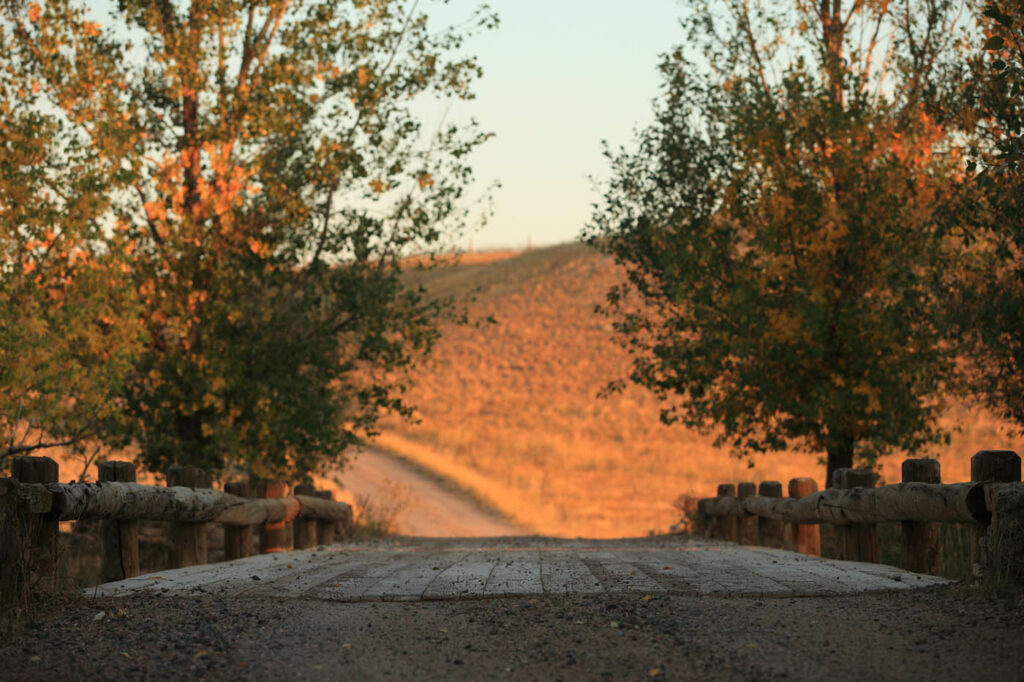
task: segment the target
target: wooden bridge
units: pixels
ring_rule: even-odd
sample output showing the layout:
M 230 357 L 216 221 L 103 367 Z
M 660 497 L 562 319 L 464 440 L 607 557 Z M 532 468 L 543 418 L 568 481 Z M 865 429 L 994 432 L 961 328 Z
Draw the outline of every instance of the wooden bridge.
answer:
M 95 595 L 116 596 L 146 591 L 167 594 L 198 593 L 302 598 L 350 602 L 378 600 L 436 600 L 555 594 L 650 594 L 767 597 L 823 596 L 910 589 L 948 582 L 934 575 L 935 523 L 958 523 L 967 526 L 979 565 L 1018 575 L 1024 562 L 1024 484 L 1020 483 L 1020 457 L 1009 451 L 981 451 L 972 458 L 972 482 L 948 485 L 938 483 L 938 462 L 908 459 L 904 467 L 904 483 L 874 488 L 870 472 L 838 470 L 836 487 L 819 493 L 797 490 L 802 479 L 792 480 L 790 498 L 780 499 L 781 485 L 764 483 L 762 495 L 753 484 L 720 486 L 719 497 L 702 500 L 698 508 L 711 537 L 704 539 L 680 536 L 610 541 L 561 540 L 548 538 L 410 539 L 334 544 L 336 530 L 352 527 L 352 509 L 308 487 L 269 482 L 261 487 L 261 499 L 248 498 L 244 485 L 227 483 L 225 491 L 212 490 L 193 467 L 177 467 L 168 473 L 169 487 L 136 485 L 131 463 L 108 462 L 101 465 L 100 484 L 58 484 L 56 464 L 47 458 L 16 458 L 11 477 L 0 482 L 0 596 L 8 599 L 54 575 L 58 520 L 102 519 L 104 585 L 89 590 Z M 137 522 L 143 519 L 170 523 L 172 570 L 139 575 Z M 877 522 L 902 521 L 905 570 L 878 564 Z M 803 547 L 804 540 L 817 538 L 819 524 L 832 524 L 838 534 L 841 560 L 820 559 L 818 545 Z M 206 528 L 212 522 L 224 527 L 226 562 L 207 564 Z M 924 468 L 934 469 L 934 482 L 914 481 L 906 472 Z M 254 527 L 258 528 L 260 555 L 252 556 Z M 792 541 L 783 543 L 783 525 L 789 524 Z M 852 486 L 848 480 L 862 473 L 862 481 Z M 804 553 L 782 550 L 784 543 Z
M 529 537 L 478 539 L 401 539 L 385 542 L 323 546 L 312 550 L 259 555 L 237 560 L 147 574 L 91 588 L 86 593 L 101 596 L 128 596 L 142 591 L 168 595 L 211 595 L 295 598 L 336 601 L 412 601 L 568 594 L 708 595 L 762 598 L 840 595 L 924 587 L 948 582 L 944 578 L 910 573 L 891 566 L 824 559 L 761 547 L 741 547 L 722 542 L 668 537 L 629 540 L 591 541 Z

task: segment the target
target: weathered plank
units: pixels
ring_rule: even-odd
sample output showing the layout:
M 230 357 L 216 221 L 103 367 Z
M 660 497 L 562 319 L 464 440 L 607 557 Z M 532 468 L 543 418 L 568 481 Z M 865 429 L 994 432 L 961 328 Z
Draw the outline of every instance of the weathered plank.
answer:
M 499 554 L 485 551 L 472 551 L 453 565 L 438 573 L 425 590 L 422 596 L 424 600 L 456 599 L 482 595 L 488 580 L 498 560 Z
M 581 558 L 591 571 L 601 582 L 607 592 L 614 593 L 643 592 L 666 592 L 666 587 L 657 582 L 646 574 L 643 570 L 629 562 L 625 555 L 609 551 L 593 551 L 580 554 Z
M 605 592 L 603 586 L 582 560 L 576 551 L 554 551 L 540 551 L 541 582 L 544 592 L 550 594 L 593 594 Z
M 538 551 L 514 551 L 505 553 L 499 559 L 492 570 L 485 586 L 483 594 L 493 596 L 530 595 L 543 594 L 543 588 L 541 578 L 540 560 Z
M 369 552 L 363 563 L 348 568 L 331 581 L 325 582 L 309 593 L 311 597 L 340 601 L 362 601 L 366 592 L 380 581 L 422 561 L 425 553 L 404 551 L 406 552 Z
M 440 551 L 426 554 L 416 558 L 419 559 L 382 578 L 363 593 L 362 598 L 402 601 L 419 600 L 429 586 L 443 570 L 447 569 L 465 556 L 468 552 L 450 551 Z
M 290 572 L 274 580 L 261 581 L 244 593 L 251 595 L 282 598 L 293 598 L 302 597 L 316 590 L 323 585 L 337 580 L 347 571 L 364 566 L 366 562 L 366 551 L 348 552 L 332 548 L 328 550 L 318 550 L 318 554 L 323 551 L 322 561 L 316 567 L 304 567 L 300 570 Z
M 609 592 L 620 594 L 698 594 L 755 598 L 859 593 L 864 591 L 897 590 L 946 583 L 942 578 L 912 574 L 895 567 L 820 559 L 774 549 L 688 541 L 673 547 L 662 542 L 648 547 L 635 541 L 588 542 L 522 539 L 505 545 L 462 540 L 402 541 L 400 545 L 359 545 L 255 556 L 226 563 L 161 572 L 89 589 L 88 594 L 112 595 L 129 594 L 141 589 L 168 594 L 203 594 L 352 601 L 401 599 L 424 600 Z

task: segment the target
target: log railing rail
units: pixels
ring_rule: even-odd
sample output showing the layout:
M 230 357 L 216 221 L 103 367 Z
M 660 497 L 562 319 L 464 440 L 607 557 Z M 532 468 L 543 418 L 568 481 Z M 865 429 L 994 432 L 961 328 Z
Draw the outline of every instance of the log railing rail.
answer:
M 966 527 L 976 573 L 998 565 L 1003 572 L 1024 577 L 1024 485 L 1021 481 L 1021 458 L 1011 451 L 980 451 L 972 457 L 972 482 L 942 484 L 937 460 L 913 459 L 903 462 L 903 482 L 874 488 L 875 475 L 870 470 L 842 469 L 835 472 L 834 486 L 818 492 L 814 480 L 800 477 L 789 482 L 790 497 L 782 498 L 779 482 L 764 481 L 752 495 L 753 483 L 719 484 L 717 497 L 698 500 L 697 510 L 708 537 L 747 544 L 780 545 L 774 524 L 783 523 L 789 525 L 785 546 L 807 554 L 820 555 L 820 526 L 825 523 L 836 528 L 835 558 L 871 562 L 879 561 L 877 523 L 901 522 L 901 565 L 915 572 L 938 573 L 939 537 L 936 524 L 962 524 Z M 736 530 L 768 526 L 769 532 Z
M 299 494 L 288 494 L 288 483 L 274 482 L 261 485 L 261 498 L 248 498 L 248 482 L 228 482 L 224 491 L 212 489 L 209 475 L 193 466 L 173 467 L 168 473 L 169 484 L 181 480 L 189 485 L 152 486 L 136 483 L 134 465 L 128 462 L 104 462 L 99 465 L 98 483 L 59 483 L 57 463 L 46 457 L 16 457 L 12 463 L 11 478 L 0 478 L 0 606 L 9 606 L 30 590 L 47 589 L 46 582 L 53 582 L 59 521 L 101 520 L 102 557 L 101 576 L 105 582 L 139 575 L 138 521 L 170 522 L 168 536 L 172 568 L 207 562 L 206 524 L 213 523 L 225 526 L 225 559 L 241 558 L 252 553 L 252 526 L 259 528 L 261 552 L 287 551 L 288 526 L 295 522 L 300 525 L 295 534 L 295 549 L 304 549 L 348 537 L 353 525 L 353 510 L 347 503 L 334 501 L 330 491 L 318 491 L 309 485 L 295 487 Z

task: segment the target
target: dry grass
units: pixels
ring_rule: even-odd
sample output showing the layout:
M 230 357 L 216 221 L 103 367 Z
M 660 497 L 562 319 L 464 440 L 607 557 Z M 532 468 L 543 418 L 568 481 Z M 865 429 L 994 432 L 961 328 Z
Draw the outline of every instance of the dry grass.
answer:
M 352 536 L 353 540 L 361 540 L 384 537 L 398 533 L 397 518 L 408 506 L 410 491 L 400 484 L 392 483 L 391 487 L 383 495 L 373 498 L 368 495 L 356 495 L 355 500 L 355 508 L 358 512 L 355 518 Z
M 512 258 L 418 273 L 417 277 L 440 296 L 477 291 L 470 313 L 481 319 L 493 314 L 498 324 L 448 328 L 434 358 L 419 373 L 412 401 L 420 407 L 421 424 L 411 426 L 392 419 L 385 423 L 379 444 L 453 480 L 536 532 L 562 536 L 615 537 L 665 531 L 680 518 L 672 503 L 682 494 L 711 495 L 719 482 L 747 480 L 786 480 L 798 476 L 825 477 L 817 454 L 786 451 L 742 462 L 712 445 L 713 437 L 659 423 L 656 398 L 636 386 L 605 400 L 596 396 L 608 381 L 626 376 L 629 356 L 612 341 L 609 322 L 592 311 L 621 274 L 609 260 L 578 244 L 528 252 Z M 962 425 L 949 448 L 937 453 L 942 463 L 944 481 L 969 480 L 969 455 L 981 448 L 1020 448 L 1024 441 L 1006 437 L 1002 425 L 984 411 L 958 406 L 947 416 L 947 423 Z M 882 461 L 882 478 L 898 481 L 901 455 Z

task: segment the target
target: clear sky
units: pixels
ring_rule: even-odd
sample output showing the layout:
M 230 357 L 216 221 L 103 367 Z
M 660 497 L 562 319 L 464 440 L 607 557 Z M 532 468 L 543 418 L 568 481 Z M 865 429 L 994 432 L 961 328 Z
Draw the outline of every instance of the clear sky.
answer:
M 463 239 L 462 247 L 477 249 L 534 246 L 568 241 L 578 236 L 600 194 L 587 176 L 606 177 L 608 165 L 601 153 L 603 139 L 615 146 L 631 141 L 634 127 L 651 122 L 651 101 L 657 96 L 660 84 L 657 68 L 659 56 L 684 39 L 678 20 L 684 10 L 679 0 L 490 0 L 500 17 L 500 27 L 471 39 L 466 50 L 478 57 L 485 73 L 476 86 L 477 100 L 458 106 L 457 115 L 474 115 L 485 129 L 497 135 L 476 152 L 473 165 L 482 186 L 497 179 L 503 186 L 495 192 L 494 212 L 485 228 Z M 480 3 L 475 0 L 454 0 L 444 13 L 464 16 Z

